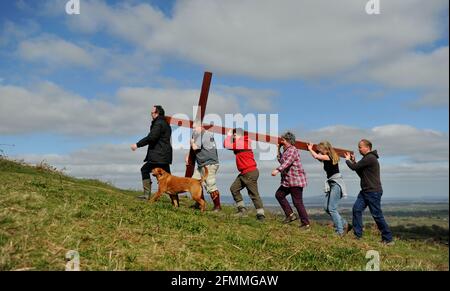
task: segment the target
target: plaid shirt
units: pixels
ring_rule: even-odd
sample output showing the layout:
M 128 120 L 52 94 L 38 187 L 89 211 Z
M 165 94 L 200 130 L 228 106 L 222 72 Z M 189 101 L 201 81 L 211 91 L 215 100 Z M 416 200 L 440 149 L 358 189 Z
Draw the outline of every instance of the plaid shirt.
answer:
M 281 174 L 281 185 L 284 187 L 306 187 L 307 183 L 306 175 L 301 163 L 299 152 L 295 146 L 289 146 L 281 156 L 278 159 L 281 165 L 277 169 Z

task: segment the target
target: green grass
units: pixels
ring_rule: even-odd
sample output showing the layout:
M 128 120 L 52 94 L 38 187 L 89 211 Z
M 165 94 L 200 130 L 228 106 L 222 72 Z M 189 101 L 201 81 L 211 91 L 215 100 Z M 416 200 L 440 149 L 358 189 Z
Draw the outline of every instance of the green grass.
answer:
M 302 233 L 296 224 L 280 225 L 280 218 L 269 214 L 265 223 L 259 223 L 251 213 L 247 218 L 234 218 L 232 207 L 225 207 L 222 213 L 216 214 L 211 212 L 201 213 L 188 208 L 191 203 L 189 198 L 181 198 L 181 208 L 174 209 L 167 197 L 153 205 L 134 199 L 138 192 L 120 190 L 100 181 L 76 179 L 64 175 L 45 165 L 34 167 L 0 158 L 0 270 L 65 270 L 65 252 L 76 249 L 80 254 L 81 270 L 363 270 L 367 262 L 365 255 L 368 250 L 376 250 L 380 252 L 382 270 L 448 270 L 448 246 L 433 242 L 409 240 L 397 240 L 395 247 L 384 247 L 379 242 L 379 235 L 376 230 L 369 229 L 362 241 L 355 241 L 350 235 L 342 239 L 335 237 L 331 228 L 315 223 L 311 231 Z

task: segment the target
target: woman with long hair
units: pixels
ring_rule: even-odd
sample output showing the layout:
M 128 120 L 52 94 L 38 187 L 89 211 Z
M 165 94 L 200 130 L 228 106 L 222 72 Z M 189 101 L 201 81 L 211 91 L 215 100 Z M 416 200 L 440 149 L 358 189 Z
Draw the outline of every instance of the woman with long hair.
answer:
M 338 207 L 341 198 L 347 196 L 345 184 L 339 169 L 339 157 L 329 141 L 323 141 L 317 145 L 317 152 L 313 149 L 314 147 L 312 143 L 308 143 L 308 150 L 315 159 L 323 163 L 323 166 L 327 176 L 327 180 L 325 182 L 325 187 L 326 199 L 324 209 L 330 216 L 334 224 L 336 233 L 341 236 L 346 234 L 349 230 L 349 226 L 346 220 L 339 214 Z

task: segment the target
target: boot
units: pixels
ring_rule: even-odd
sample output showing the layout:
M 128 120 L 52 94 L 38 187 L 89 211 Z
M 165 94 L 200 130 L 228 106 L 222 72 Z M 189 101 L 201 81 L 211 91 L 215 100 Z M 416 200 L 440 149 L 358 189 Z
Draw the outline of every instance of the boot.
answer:
M 151 190 L 151 181 L 150 179 L 146 179 L 144 180 L 143 181 L 143 195 L 138 196 L 137 198 L 143 200 L 148 200 L 150 198 Z
M 215 212 L 219 212 L 221 210 L 220 195 L 219 191 L 217 190 L 210 193 L 210 194 L 212 201 L 213 199 L 214 206 L 213 211 Z
M 238 206 L 237 211 L 234 215 L 236 217 L 247 217 L 247 208 L 243 206 Z

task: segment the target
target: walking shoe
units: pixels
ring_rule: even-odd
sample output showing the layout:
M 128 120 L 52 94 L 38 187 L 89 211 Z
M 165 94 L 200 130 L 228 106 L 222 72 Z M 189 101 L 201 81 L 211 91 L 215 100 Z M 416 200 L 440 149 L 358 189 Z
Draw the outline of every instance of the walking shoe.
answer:
M 396 243 L 392 240 L 393 241 L 383 241 L 385 240 L 381 241 L 381 243 L 385 246 L 394 246 L 395 244 Z
M 240 217 L 246 217 L 247 215 L 247 209 L 245 207 L 239 206 L 235 215 L 235 216 Z
M 265 221 L 265 215 L 261 214 L 257 214 L 256 217 L 258 221 L 263 222 Z
M 300 230 L 305 231 L 309 231 L 311 228 L 309 224 L 301 224 L 300 226 Z
M 350 232 L 353 228 L 354 227 L 350 224 L 346 224 L 344 227 L 344 235 Z
M 144 195 L 146 194 L 138 196 L 135 198 L 142 200 L 148 200 L 149 199 L 149 195 Z
M 297 215 L 294 213 L 292 213 L 284 219 L 282 223 L 285 224 L 287 224 L 294 221 L 298 219 Z

